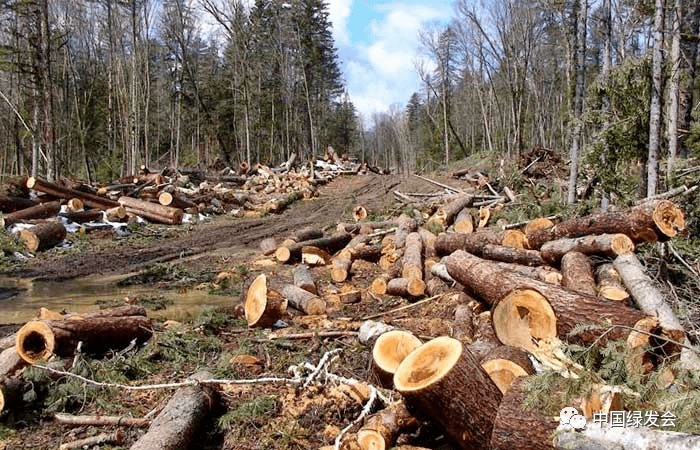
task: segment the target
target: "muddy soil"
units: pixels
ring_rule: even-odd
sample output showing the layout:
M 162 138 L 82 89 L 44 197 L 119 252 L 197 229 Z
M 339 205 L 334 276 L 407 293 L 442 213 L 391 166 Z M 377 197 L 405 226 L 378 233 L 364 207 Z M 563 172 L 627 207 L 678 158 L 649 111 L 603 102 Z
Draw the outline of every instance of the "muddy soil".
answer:
M 223 255 L 234 260 L 239 256 L 244 260 L 257 250 L 259 241 L 267 237 L 274 236 L 283 238 L 300 228 L 309 225 L 325 228 L 333 226 L 339 222 L 351 220 L 352 207 L 360 204 L 377 213 L 385 213 L 397 206 L 393 193 L 394 189 L 404 192 L 437 192 L 443 189 L 414 176 L 382 176 L 371 174 L 359 176 L 343 176 L 320 188 L 320 195 L 313 199 L 297 202 L 281 214 L 257 219 L 238 219 L 224 216 L 216 217 L 206 222 L 189 227 L 189 231 L 170 237 L 139 241 L 131 239 L 127 242 L 113 233 L 90 235 L 87 249 L 78 253 L 47 252 L 21 266 L 0 274 L 18 277 L 29 277 L 51 280 L 72 278 L 98 274 L 108 275 L 134 272 L 160 262 L 179 260 L 197 260 L 197 266 L 206 270 L 208 257 L 219 257 Z M 114 246 L 121 240 L 125 244 Z M 459 185 L 453 180 L 451 185 Z

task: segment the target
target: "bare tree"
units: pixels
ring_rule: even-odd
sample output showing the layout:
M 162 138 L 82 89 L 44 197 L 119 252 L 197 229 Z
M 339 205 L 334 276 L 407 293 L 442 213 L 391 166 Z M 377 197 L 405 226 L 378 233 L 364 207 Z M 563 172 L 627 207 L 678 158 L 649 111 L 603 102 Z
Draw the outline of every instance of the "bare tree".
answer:
M 577 192 L 576 187 L 577 185 L 580 151 L 582 136 L 582 129 L 581 118 L 583 111 L 585 80 L 585 72 L 586 68 L 585 61 L 587 29 L 587 0 L 578 0 L 576 14 L 577 18 L 576 37 L 576 79 L 574 99 L 574 113 L 575 121 L 572 141 L 569 153 L 570 165 L 570 174 L 569 178 L 567 202 L 570 204 L 576 203 Z
M 665 0 L 656 0 L 655 4 L 654 25 L 653 29 L 654 39 L 652 59 L 652 90 L 650 110 L 649 141 L 647 168 L 647 196 L 652 196 L 656 194 L 658 182 L 661 128 L 661 104 L 663 93 L 663 52 L 665 5 Z

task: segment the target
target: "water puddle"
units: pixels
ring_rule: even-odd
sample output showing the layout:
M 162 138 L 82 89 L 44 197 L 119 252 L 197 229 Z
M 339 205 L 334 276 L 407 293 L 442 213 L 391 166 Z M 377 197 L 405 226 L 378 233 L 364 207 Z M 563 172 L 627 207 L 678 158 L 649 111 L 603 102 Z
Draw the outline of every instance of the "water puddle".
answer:
M 41 307 L 57 311 L 67 311 L 79 313 L 98 310 L 101 305 L 108 305 L 126 298 L 160 298 L 167 304 L 165 309 L 153 311 L 148 307 L 150 317 L 161 319 L 185 320 L 195 316 L 206 306 L 228 306 L 239 300 L 228 296 L 211 295 L 205 290 L 192 289 L 184 291 L 178 291 L 159 289 L 147 286 L 118 286 L 118 281 L 130 275 L 108 277 L 102 276 L 59 281 L 37 281 L 26 279 L 0 278 L 0 324 L 21 324 L 33 318 Z

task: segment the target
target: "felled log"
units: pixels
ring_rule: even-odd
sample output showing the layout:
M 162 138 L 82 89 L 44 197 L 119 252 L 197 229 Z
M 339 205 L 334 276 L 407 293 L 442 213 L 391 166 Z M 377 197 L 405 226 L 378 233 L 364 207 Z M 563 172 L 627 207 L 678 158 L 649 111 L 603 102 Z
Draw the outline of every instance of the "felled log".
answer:
M 474 201 L 474 196 L 464 193 L 457 195 L 454 197 L 444 205 L 438 208 L 434 215 L 429 220 L 429 222 L 436 222 L 446 228 L 454 222 L 458 213 L 464 209 L 472 206 Z
M 495 348 L 484 357 L 480 362 L 483 369 L 490 377 L 502 393 L 505 395 L 514 381 L 519 377 L 524 377 L 535 373 L 534 368 L 526 352 L 518 348 L 510 346 L 500 346 Z
M 422 251 L 422 240 L 420 234 L 417 232 L 410 232 L 405 239 L 404 253 L 402 259 L 402 278 L 414 278 L 422 280 L 423 276 Z
M 510 271 L 542 281 L 557 285 L 561 285 L 562 279 L 562 273 L 559 271 L 549 266 L 544 265 L 540 266 L 529 266 L 521 264 L 502 262 L 499 261 L 495 263 L 504 270 Z
M 45 222 L 33 226 L 30 228 L 19 231 L 19 239 L 28 251 L 33 252 L 45 250 L 53 247 L 61 242 L 66 238 L 67 232 L 64 226 L 59 222 Z
M 563 256 L 561 260 L 561 271 L 562 277 L 561 282 L 561 286 L 576 292 L 592 296 L 597 296 L 597 290 L 593 272 L 592 264 L 586 255 L 577 251 L 570 251 Z
M 395 278 L 388 281 L 386 285 L 386 289 L 385 294 L 393 296 L 400 296 L 406 298 L 419 297 L 425 294 L 425 284 L 421 279 L 415 278 Z
M 197 205 L 193 202 L 176 193 L 166 192 L 161 192 L 158 197 L 158 201 L 160 205 L 176 208 L 183 209 L 192 208 L 196 208 Z
M 292 307 L 309 315 L 318 315 L 325 314 L 326 310 L 326 304 L 323 299 L 303 289 L 292 284 L 286 284 L 281 288 L 280 293 Z
M 597 285 L 598 294 L 604 298 L 615 301 L 627 302 L 631 299 L 628 291 L 627 291 L 622 283 L 622 279 L 612 263 L 608 263 L 599 265 L 595 274 Z
M 264 256 L 269 256 L 273 254 L 278 247 L 278 243 L 276 238 L 272 237 L 268 237 L 260 241 L 259 248 L 260 246 L 261 251 Z
M 398 367 L 408 354 L 420 346 L 422 342 L 410 332 L 401 330 L 391 330 L 379 336 L 375 342 L 372 352 L 372 369 L 381 386 L 388 388 L 393 387 L 393 377 Z
M 463 449 L 488 450 L 494 421 L 502 395 L 498 388 L 484 371 L 471 353 L 458 340 L 444 336 L 432 340 L 414 350 L 400 364 L 394 376 L 394 385 L 397 391 L 403 395 L 409 405 L 416 409 L 416 414 L 420 417 L 427 417 L 441 425 L 449 437 Z
M 259 274 L 247 289 L 244 305 L 245 318 L 249 327 L 254 327 L 269 328 L 282 317 L 287 307 L 287 300 L 276 291 L 267 288 L 267 278 L 265 274 Z
M 437 236 L 428 230 L 422 227 L 418 227 L 418 232 L 421 238 L 422 244 L 422 254 L 425 259 L 437 258 L 438 256 L 437 251 L 435 247 Z
M 195 434 L 216 403 L 216 390 L 211 386 L 199 384 L 181 387 L 168 402 L 160 413 L 153 421 L 147 432 L 132 446 L 130 450 L 176 450 L 188 448 Z M 201 372 L 192 376 L 191 379 L 198 380 L 211 378 L 207 372 Z
M 37 219 L 43 219 L 53 217 L 59 213 L 61 209 L 60 201 L 53 201 L 44 203 L 43 203 L 7 214 L 0 218 L 0 222 L 4 227 L 8 227 L 15 223 L 26 220 Z
M 448 255 L 457 250 L 466 250 L 473 254 L 478 254 L 482 253 L 482 248 L 486 245 L 496 245 L 514 248 L 523 249 L 527 249 L 527 241 L 524 234 L 518 230 L 502 230 L 482 229 L 470 234 L 458 233 L 442 233 L 438 234 L 436 242 L 436 249 L 438 254 L 443 256 Z
M 531 232 L 527 236 L 530 248 L 539 249 L 545 242 L 566 237 L 570 238 L 588 235 L 613 234 L 620 233 L 625 234 L 631 238 L 634 243 L 653 241 L 663 241 L 674 237 L 686 228 L 685 218 L 682 210 L 672 202 L 665 200 L 658 200 L 649 202 L 624 210 L 593 214 L 582 217 L 575 217 L 548 228 Z
M 74 211 L 61 212 L 59 215 L 73 222 L 78 223 L 84 223 L 96 221 L 101 221 L 103 218 L 103 211 L 95 209 L 90 210 Z
M 397 225 L 397 229 L 393 237 L 393 244 L 396 249 L 403 249 L 405 242 L 406 238 L 408 234 L 417 230 L 418 226 L 416 220 L 402 213 L 396 220 Z
M 630 328 L 646 316 L 638 310 L 615 302 L 610 302 L 599 298 L 573 292 L 554 285 L 502 269 L 495 263 L 481 259 L 464 251 L 457 251 L 445 259 L 445 263 L 451 276 L 467 287 L 486 302 L 493 305 L 493 326 L 500 341 L 505 344 L 524 348 L 528 350 L 532 349 L 532 338 L 539 339 L 556 336 L 566 340 L 589 344 L 601 338 L 602 330 L 586 330 L 571 338 L 567 334 L 579 324 L 588 323 L 600 324 L 605 322 L 607 326 L 622 325 Z M 600 342 L 627 337 L 629 330 L 619 327 L 613 327 Z
M 56 413 L 54 416 L 54 421 L 61 424 L 80 426 L 112 426 L 135 427 L 139 428 L 148 427 L 151 423 L 151 419 L 123 416 L 81 415 L 79 416 L 62 413 Z
M 363 425 L 357 433 L 357 439 L 360 449 L 365 450 L 386 450 L 392 448 L 400 434 L 411 432 L 419 427 L 420 423 L 414 416 L 410 414 L 404 402 L 399 401 L 391 404 L 384 409 L 368 417 L 365 421 Z
M 349 274 L 353 261 L 360 259 L 374 262 L 378 261 L 381 256 L 382 248 L 380 245 L 367 245 L 361 242 L 355 245 L 352 243 L 359 237 L 364 237 L 367 235 L 359 235 L 352 239 L 345 248 L 338 253 L 332 260 L 331 278 L 334 282 L 339 283 L 345 281 Z M 362 241 L 367 239 L 359 239 Z
M 500 403 L 497 414 L 494 420 L 493 431 L 490 441 L 490 450 L 554 450 L 553 441 L 554 432 L 558 425 L 558 418 L 556 419 L 544 416 L 539 410 L 531 410 L 524 407 L 526 393 L 524 387 L 526 378 L 522 377 L 514 381 Z
M 332 257 L 329 253 L 322 249 L 314 246 L 303 246 L 301 250 L 301 263 L 311 266 L 324 266 L 330 264 L 332 261 Z
M 125 207 L 127 211 L 145 218 L 150 221 L 172 225 L 181 224 L 184 213 L 181 209 L 171 207 L 126 196 L 119 197 L 119 204 Z
M 85 206 L 97 209 L 106 209 L 119 206 L 119 203 L 108 198 L 89 193 L 63 187 L 39 178 L 31 177 L 27 179 L 26 184 L 28 188 L 64 199 L 79 198 Z
M 105 216 L 107 221 L 114 222 L 120 222 L 127 218 L 127 214 L 126 209 L 122 205 L 105 210 Z
M 36 202 L 28 198 L 3 195 L 0 194 L 0 212 L 5 213 L 10 213 L 35 206 Z
M 576 251 L 588 255 L 598 254 L 608 256 L 615 256 L 626 253 L 633 252 L 635 247 L 631 239 L 625 234 L 616 234 L 589 235 L 576 238 L 564 238 L 546 242 L 540 249 L 541 256 L 548 264 L 556 264 L 567 253 L 571 251 Z
M 352 214 L 353 218 L 356 222 L 360 222 L 368 217 L 369 213 L 366 207 L 362 205 L 356 205 L 353 209 Z
M 26 361 L 23 360 L 17 352 L 14 346 L 3 350 L 0 354 L 0 381 L 10 377 L 17 371 L 27 365 Z
M 396 264 L 389 266 L 386 272 L 381 274 L 373 280 L 370 286 L 370 291 L 377 295 L 383 295 L 387 293 L 387 286 L 389 281 L 393 279 L 398 277 L 400 273 L 400 267 Z
M 381 221 L 377 221 L 357 223 L 346 223 L 342 222 L 337 225 L 336 230 L 341 232 L 367 234 L 376 229 L 388 228 L 392 227 L 396 225 L 396 220 L 391 219 L 389 220 Z
M 452 336 L 465 344 L 473 343 L 474 337 L 474 312 L 471 306 L 465 303 L 461 303 L 455 308 L 454 317 L 454 322 Z
M 344 247 L 353 237 L 347 233 L 335 233 L 334 235 L 314 239 L 301 241 L 287 246 L 279 246 L 274 255 L 279 262 L 285 263 L 299 260 L 301 256 L 302 247 L 311 246 L 320 248 L 332 253 Z
M 43 360 L 54 354 L 60 356 L 68 356 L 72 355 L 79 342 L 83 343 L 82 349 L 85 353 L 99 355 L 111 350 L 120 350 L 127 346 L 135 339 L 139 344 L 146 341 L 152 336 L 152 324 L 145 311 L 142 307 L 124 306 L 68 318 L 64 320 L 32 320 L 19 329 L 16 335 L 16 348 L 19 355 L 30 364 Z
M 619 427 L 608 424 L 586 426 L 583 430 L 573 430 L 569 427 L 556 429 L 553 445 L 556 450 L 584 449 L 607 450 L 643 450 L 652 449 L 675 450 L 694 450 L 700 447 L 700 435 L 661 430 L 648 427 Z
M 312 294 L 317 295 L 318 293 L 315 281 L 307 265 L 300 265 L 296 267 L 293 273 L 293 281 L 294 285 Z
M 454 232 L 468 234 L 474 232 L 474 225 L 472 216 L 469 208 L 465 208 L 459 212 L 455 219 L 453 226 Z
M 526 235 L 526 236 L 538 230 L 548 229 L 554 226 L 554 222 L 548 218 L 542 217 L 528 221 L 525 225 L 523 231 Z

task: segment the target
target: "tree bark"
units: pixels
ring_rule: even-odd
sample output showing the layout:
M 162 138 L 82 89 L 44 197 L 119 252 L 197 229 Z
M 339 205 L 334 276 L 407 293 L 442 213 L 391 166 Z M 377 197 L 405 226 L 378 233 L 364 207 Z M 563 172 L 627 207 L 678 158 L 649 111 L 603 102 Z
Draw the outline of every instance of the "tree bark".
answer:
M 45 222 L 20 231 L 19 238 L 27 250 L 31 252 L 42 251 L 51 248 L 60 243 L 66 238 L 67 233 L 65 227 L 60 222 Z
M 597 291 L 591 262 L 585 254 L 575 251 L 570 251 L 564 255 L 561 261 L 561 271 L 562 275 L 561 286 L 576 292 L 592 296 L 597 296 Z
M 464 450 L 489 450 L 489 442 L 493 428 L 493 424 L 502 396 L 501 392 L 484 371 L 471 353 L 457 340 L 444 336 L 432 340 L 413 351 L 400 364 L 394 376 L 394 383 L 396 390 L 403 395 L 409 405 L 415 408 L 418 417 L 428 417 L 442 426 L 449 437 Z
M 614 234 L 591 235 L 574 238 L 562 238 L 547 242 L 542 245 L 540 249 L 542 258 L 549 264 L 557 264 L 565 254 L 571 251 L 579 252 L 588 255 L 593 255 L 598 254 L 608 256 L 613 256 L 634 251 L 634 243 L 626 234 L 618 233 Z
M 294 269 L 293 275 L 294 285 L 316 296 L 318 293 L 315 281 L 307 265 L 300 265 Z
M 292 307 L 309 315 L 318 315 L 325 314 L 326 310 L 326 304 L 323 299 L 303 289 L 292 284 L 288 284 L 283 286 L 280 292 L 282 295 Z
M 179 388 L 160 413 L 153 421 L 147 432 L 132 446 L 130 450 L 178 450 L 188 448 L 197 430 L 201 426 L 216 402 L 217 393 L 213 387 L 200 384 Z M 194 380 L 211 378 L 207 372 L 201 372 L 191 376 Z
M 5 213 L 10 213 L 35 206 L 36 202 L 30 199 L 21 197 L 14 197 L 0 194 L 0 212 Z
M 278 247 L 275 254 L 277 260 L 284 263 L 296 261 L 300 260 L 302 248 L 306 246 L 311 246 L 320 248 L 332 253 L 344 247 L 352 238 L 350 234 L 346 233 L 337 233 L 330 236 L 297 242 L 297 243 L 286 246 Z
M 53 217 L 60 212 L 61 206 L 59 201 L 54 201 L 36 205 L 31 207 L 7 214 L 0 220 L 4 227 L 8 227 L 18 222 L 34 219 L 43 219 Z
M 404 252 L 402 259 L 402 278 L 414 278 L 422 280 L 423 276 L 422 249 L 422 240 L 420 234 L 417 232 L 410 232 L 406 238 Z
M 119 205 L 119 203 L 108 198 L 102 197 L 92 194 L 67 188 L 61 186 L 44 180 L 39 178 L 31 177 L 27 179 L 27 187 L 36 191 L 45 193 L 63 199 L 79 198 L 85 206 L 97 209 L 108 209 Z
M 119 198 L 119 202 L 127 211 L 145 218 L 151 221 L 161 223 L 172 225 L 181 224 L 184 213 L 181 209 L 167 206 L 130 197 L 123 196 Z

